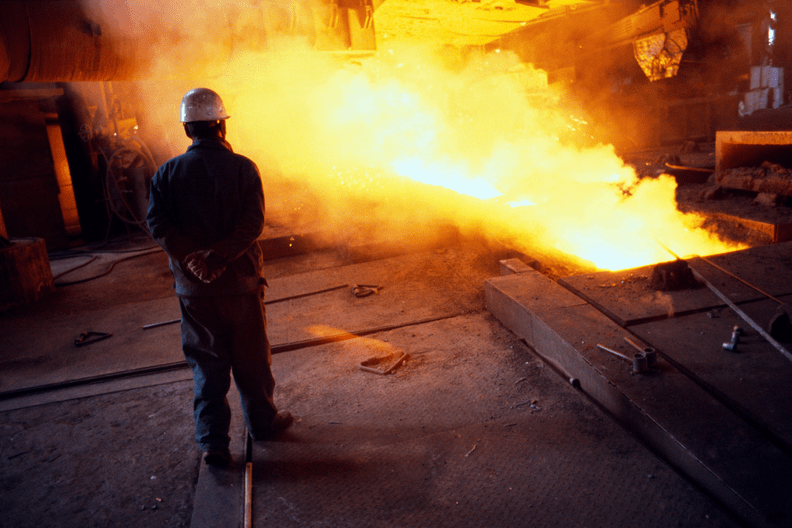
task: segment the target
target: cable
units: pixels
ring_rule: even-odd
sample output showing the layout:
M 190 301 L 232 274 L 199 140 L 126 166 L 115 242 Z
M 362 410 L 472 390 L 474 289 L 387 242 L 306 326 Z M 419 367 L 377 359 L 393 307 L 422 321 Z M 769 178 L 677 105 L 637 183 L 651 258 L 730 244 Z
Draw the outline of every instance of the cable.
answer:
M 121 249 L 113 250 L 109 249 L 105 250 L 97 249 L 91 250 L 87 249 L 83 250 L 71 250 L 67 252 L 54 252 L 49 255 L 49 260 L 54 261 L 68 259 L 82 256 L 86 256 L 96 254 L 116 254 L 133 253 L 143 251 L 158 249 L 159 245 L 153 245 L 145 247 L 130 249 Z
M 145 219 L 138 219 L 136 214 L 124 195 L 124 194 L 132 191 L 122 190 L 114 170 L 114 163 L 116 159 L 121 159 L 121 156 L 126 153 L 131 153 L 141 157 L 156 168 L 156 166 L 148 155 L 140 149 L 129 146 L 122 146 L 113 152 L 109 158 L 105 156 L 107 168 L 105 176 L 105 186 L 107 190 L 105 198 L 113 213 L 121 220 L 125 223 L 132 225 L 137 225 L 147 232 L 148 228 Z M 132 219 L 128 219 L 124 213 L 119 210 L 118 206 L 110 194 L 110 185 L 111 181 L 115 189 L 116 193 L 127 212 Z
M 158 249 L 130 256 L 120 259 L 111 263 L 107 270 L 95 276 L 70 282 L 62 283 L 56 283 L 55 286 L 60 287 L 70 286 L 87 282 L 103 277 L 109 274 L 114 268 L 118 263 L 135 258 L 159 252 L 162 250 Z
M 106 168 L 103 189 L 106 210 L 109 218 L 114 215 L 126 224 L 140 227 L 144 232 L 148 233 L 148 226 L 145 218 L 138 218 L 134 210 L 125 197 L 125 193 L 130 193 L 130 190 L 124 189 L 119 184 L 119 180 L 116 176 L 115 165 L 116 160 L 122 160 L 125 154 L 133 154 L 132 162 L 142 159 L 144 163 L 144 167 L 150 169 L 152 175 L 157 169 L 157 165 L 150 150 L 143 141 L 136 137 L 130 137 L 127 143 L 118 148 L 109 155 L 100 146 L 98 149 L 105 161 Z M 121 202 L 125 211 L 120 210 L 115 197 Z M 121 170 L 128 168 L 122 164 Z M 108 236 L 109 234 L 110 224 L 108 224 Z M 110 189 L 115 189 L 114 194 Z
M 94 255 L 88 260 L 68 270 L 62 272 L 58 274 L 53 277 L 53 281 L 54 281 L 63 276 L 79 269 L 86 266 L 97 259 L 98 257 Z M 84 256 L 90 256 L 88 255 L 81 255 Z

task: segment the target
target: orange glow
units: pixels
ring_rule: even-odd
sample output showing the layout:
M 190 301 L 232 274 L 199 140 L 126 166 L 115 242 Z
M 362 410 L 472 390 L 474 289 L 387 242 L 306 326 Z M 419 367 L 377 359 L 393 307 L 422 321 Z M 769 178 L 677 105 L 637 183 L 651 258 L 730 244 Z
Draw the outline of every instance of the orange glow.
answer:
M 367 353 L 376 357 L 398 356 L 404 351 L 384 341 L 355 335 L 344 330 L 324 325 L 311 325 L 305 329 L 316 338 L 332 338 L 340 340 L 355 338 L 356 350 L 363 348 L 367 349 Z
M 440 50 L 427 46 L 389 44 L 371 57 L 346 60 L 284 45 L 276 52 L 236 51 L 214 78 L 152 89 L 147 104 L 163 130 L 174 130 L 175 154 L 189 143 L 181 137 L 177 122 L 179 101 L 186 89 L 201 84 L 219 91 L 230 114 L 228 139 L 236 151 L 251 157 L 262 169 L 269 208 L 275 213 L 286 210 L 291 221 L 316 225 L 344 241 L 363 236 L 369 241 L 419 237 L 440 226 L 452 224 L 465 233 L 484 234 L 530 254 L 532 248 L 545 247 L 574 255 L 604 269 L 619 270 L 672 259 L 654 240 L 661 241 L 680 255 L 720 253 L 737 249 L 700 228 L 702 218 L 678 213 L 674 199 L 675 183 L 672 177 L 639 180 L 608 145 L 594 145 L 584 132 L 586 126 L 560 88 L 547 85 L 546 76 L 505 51 L 473 58 L 464 68 L 449 69 Z M 282 176 L 269 174 L 270 159 L 278 164 Z

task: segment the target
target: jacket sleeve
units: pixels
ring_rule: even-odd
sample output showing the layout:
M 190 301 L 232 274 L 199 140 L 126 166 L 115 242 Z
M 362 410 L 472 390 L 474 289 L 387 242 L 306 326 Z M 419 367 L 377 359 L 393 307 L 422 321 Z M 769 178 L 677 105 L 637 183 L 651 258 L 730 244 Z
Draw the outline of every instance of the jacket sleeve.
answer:
M 208 263 L 212 265 L 224 265 L 244 254 L 256 241 L 263 231 L 265 221 L 264 212 L 265 206 L 263 190 L 260 174 L 255 164 L 250 161 L 250 166 L 246 169 L 244 190 L 242 196 L 242 208 L 237 222 L 230 236 L 213 245 L 210 249 L 214 255 Z
M 163 165 L 151 180 L 149 205 L 146 219 L 152 236 L 168 255 L 171 260 L 181 265 L 185 257 L 197 248 L 193 248 L 191 243 L 180 233 L 176 225 L 172 204 L 168 195 L 165 174 L 166 169 Z

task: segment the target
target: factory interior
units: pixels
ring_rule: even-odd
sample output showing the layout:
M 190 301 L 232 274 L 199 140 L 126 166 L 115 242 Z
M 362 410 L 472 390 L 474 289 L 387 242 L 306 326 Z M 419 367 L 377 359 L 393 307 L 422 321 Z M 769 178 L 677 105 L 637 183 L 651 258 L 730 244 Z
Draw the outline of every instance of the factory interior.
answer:
M 5 0 L 0 3 L 0 480 L 0 528 L 51 527 L 574 527 L 792 527 L 792 307 L 792 80 L 792 3 L 784 0 L 174 0 Z M 294 424 L 277 437 L 254 441 L 245 425 L 236 386 L 231 383 L 231 462 L 226 468 L 207 464 L 195 438 L 192 373 L 182 351 L 181 314 L 169 261 L 147 224 L 152 179 L 160 167 L 192 145 L 179 118 L 183 95 L 198 86 L 215 90 L 225 103 L 228 144 L 259 167 L 265 199 L 265 226 L 258 238 L 267 284 L 264 297 L 277 405 L 294 415 Z

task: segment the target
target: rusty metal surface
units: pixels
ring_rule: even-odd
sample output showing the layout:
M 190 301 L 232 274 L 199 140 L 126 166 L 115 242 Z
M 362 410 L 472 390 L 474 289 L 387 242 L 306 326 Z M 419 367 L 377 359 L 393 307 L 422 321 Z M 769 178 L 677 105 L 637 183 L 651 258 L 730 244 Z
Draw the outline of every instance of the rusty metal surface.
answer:
M 706 287 L 689 290 L 667 291 L 656 291 L 649 286 L 653 265 L 639 268 L 614 272 L 602 272 L 560 278 L 559 283 L 589 302 L 622 326 L 627 326 L 692 313 L 706 311 L 724 306 L 723 302 Z M 710 261 L 774 297 L 792 293 L 792 242 L 751 248 L 741 251 L 706 257 Z M 764 298 L 763 294 L 735 279 L 699 258 L 690 258 L 688 263 L 732 301 L 738 304 Z
M 183 360 L 179 323 L 143 330 L 143 326 L 180 319 L 178 302 L 170 288 L 172 280 L 164 253 L 155 253 L 138 260 L 131 260 L 114 268 L 114 273 L 75 288 L 60 288 L 42 304 L 5 314 L 0 321 L 0 390 L 9 391 Z M 265 300 L 269 302 L 352 283 L 377 284 L 384 287 L 379 293 L 363 298 L 354 297 L 352 287 L 268 305 L 268 329 L 272 345 L 283 345 L 334 334 L 409 323 L 439 315 L 453 315 L 477 309 L 481 305 L 480 282 L 473 278 L 487 276 L 476 256 L 460 250 L 435 250 L 342 267 L 332 255 L 325 262 L 316 257 L 310 261 L 311 271 L 271 278 Z M 105 255 L 93 265 L 68 276 L 72 279 L 94 276 L 104 271 L 112 260 L 121 257 Z M 112 333 L 112 337 L 86 347 L 75 348 L 73 341 L 86 332 Z M 280 270 L 278 261 L 268 261 L 267 270 L 274 269 L 270 278 Z M 83 256 L 65 264 L 66 269 L 86 260 Z M 126 350 L 135 347 L 136 354 L 118 354 L 119 349 Z M 495 273 L 497 262 L 495 258 L 489 265 Z
M 321 290 L 345 284 L 351 287 L 318 296 L 302 298 L 267 306 L 271 342 L 281 344 L 292 343 L 340 331 L 351 332 L 388 325 L 396 325 L 439 316 L 461 314 L 480 307 L 480 283 L 470 279 L 482 273 L 474 255 L 459 250 L 435 250 L 285 277 L 271 279 L 266 300 L 275 300 L 289 292 L 294 294 Z M 375 285 L 382 288 L 375 294 L 364 297 L 354 296 L 354 284 Z
M 254 451 L 254 526 L 565 526 L 656 526 L 693 525 L 735 526 L 707 497 L 652 455 L 541 362 L 500 325 L 482 313 L 377 336 L 378 340 L 410 353 L 412 359 L 393 376 L 383 377 L 355 371 L 356 362 L 367 355 L 366 346 L 353 341 L 289 355 L 276 367 L 284 406 L 299 416 L 299 421 L 280 441 L 256 444 Z M 435 339 L 442 335 L 459 339 Z
M 596 307 L 623 327 L 642 322 L 672 317 L 676 314 L 682 314 L 709 309 L 724 304 L 707 288 L 689 289 L 674 291 L 657 291 L 650 287 L 652 266 L 614 272 L 602 272 L 561 278 L 558 282 Z M 735 283 L 728 293 L 729 297 L 736 300 L 744 300 L 751 298 L 752 292 L 749 288 Z

